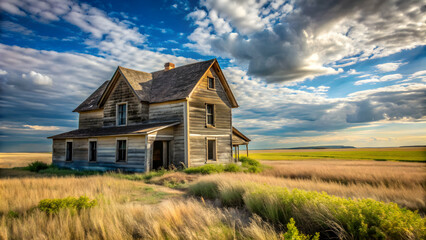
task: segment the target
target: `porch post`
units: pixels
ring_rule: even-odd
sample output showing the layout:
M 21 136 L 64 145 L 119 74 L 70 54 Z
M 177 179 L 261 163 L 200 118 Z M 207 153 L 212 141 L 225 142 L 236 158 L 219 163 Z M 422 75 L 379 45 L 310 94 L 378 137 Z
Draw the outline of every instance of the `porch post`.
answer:
M 249 157 L 249 155 L 248 144 L 246 144 L 246 149 L 247 157 Z

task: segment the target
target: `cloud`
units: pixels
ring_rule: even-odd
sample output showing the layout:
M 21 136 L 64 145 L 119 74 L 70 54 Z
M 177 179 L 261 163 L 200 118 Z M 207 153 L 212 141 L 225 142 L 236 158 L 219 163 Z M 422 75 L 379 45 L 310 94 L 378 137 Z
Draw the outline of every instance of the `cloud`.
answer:
M 0 69 L 0 75 L 6 75 L 8 72 L 4 70 Z
M 370 59 L 378 58 L 426 44 L 426 27 L 422 4 L 414 0 L 409 0 L 402 3 L 396 0 L 372 0 L 313 1 L 303 0 L 286 3 L 282 1 L 249 1 L 227 0 L 222 1 L 204 0 L 200 4 L 201 8 L 188 15 L 196 27 L 194 31 L 187 37 L 190 41 L 186 46 L 206 55 L 219 55 L 225 58 L 235 59 L 236 63 L 247 67 L 248 72 L 251 76 L 264 78 L 268 82 L 301 81 L 319 76 L 339 73 L 344 70 L 338 68 Z
M 353 84 L 356 85 L 361 85 L 369 83 L 385 82 L 400 79 L 403 77 L 401 74 L 392 74 L 390 75 L 386 75 L 382 77 L 378 78 L 373 78 L 362 80 L 357 81 Z
M 352 75 L 361 74 L 354 69 L 351 69 L 347 72 L 349 75 Z
M 395 71 L 402 65 L 406 64 L 407 63 L 403 63 L 391 62 L 392 63 L 387 63 L 376 65 L 376 68 L 382 72 L 388 72 Z
M 421 83 L 411 83 L 395 84 L 390 86 L 355 92 L 340 98 L 328 97 L 326 93 L 331 89 L 327 86 L 314 87 L 310 86 L 302 86 L 297 90 L 274 83 L 268 83 L 259 78 L 249 76 L 241 69 L 234 67 L 230 67 L 223 70 L 232 88 L 239 90 L 234 92 L 241 106 L 233 111 L 233 124 L 251 136 L 256 136 L 256 141 L 266 136 L 275 137 L 282 139 L 290 137 L 306 137 L 319 136 L 323 134 L 338 131 L 379 121 L 390 122 L 419 122 L 426 120 L 426 109 L 422 108 L 426 91 L 426 85 Z
M 49 76 L 38 73 L 34 71 L 29 71 L 31 72 L 27 75 L 28 74 L 22 74 L 22 77 L 26 79 L 31 79 L 35 84 L 42 85 L 52 85 L 52 80 Z
M 23 125 L 23 127 L 29 128 L 33 130 L 42 131 L 52 131 L 60 129 L 59 127 L 53 126 L 47 126 L 31 125 Z

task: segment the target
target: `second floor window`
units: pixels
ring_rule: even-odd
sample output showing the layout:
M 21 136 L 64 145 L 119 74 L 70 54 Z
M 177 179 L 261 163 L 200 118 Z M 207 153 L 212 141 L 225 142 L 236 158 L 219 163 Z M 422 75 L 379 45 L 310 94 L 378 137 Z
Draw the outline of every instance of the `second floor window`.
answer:
M 212 104 L 206 104 L 206 122 L 207 126 L 214 126 L 214 105 Z
M 117 109 L 117 125 L 121 126 L 122 125 L 126 125 L 127 123 L 127 104 L 125 103 L 121 104 L 118 104 Z

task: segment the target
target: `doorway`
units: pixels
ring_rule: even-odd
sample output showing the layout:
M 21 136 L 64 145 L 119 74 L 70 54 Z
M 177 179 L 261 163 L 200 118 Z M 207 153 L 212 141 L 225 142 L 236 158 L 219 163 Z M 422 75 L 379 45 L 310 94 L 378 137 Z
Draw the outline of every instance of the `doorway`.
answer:
M 166 141 L 154 141 L 153 146 L 153 155 L 152 170 L 157 170 L 163 168 L 167 168 L 168 166 L 168 142 Z

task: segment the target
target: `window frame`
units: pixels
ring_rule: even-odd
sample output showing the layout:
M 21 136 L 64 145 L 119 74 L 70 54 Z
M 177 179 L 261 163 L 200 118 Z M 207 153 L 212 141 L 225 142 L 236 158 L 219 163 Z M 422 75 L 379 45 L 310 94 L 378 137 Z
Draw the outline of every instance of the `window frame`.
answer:
M 215 77 L 212 77 L 208 76 L 207 79 L 207 89 L 214 90 L 216 89 Z M 211 78 L 213 81 L 213 87 L 210 87 L 210 82 Z
M 128 122 L 128 103 L 126 102 L 121 102 L 116 104 L 116 126 L 127 126 Z M 120 122 L 119 107 L 123 105 L 126 105 L 125 119 L 125 123 L 123 124 L 119 124 Z
M 97 139 L 89 139 L 88 142 L 88 162 L 90 162 L 94 163 L 98 161 L 98 148 Z M 95 160 L 91 160 L 91 156 L 92 156 L 91 152 L 92 148 L 91 150 L 91 143 L 94 142 L 96 143 L 96 147 L 95 152 L 96 150 Z
M 128 159 L 128 139 L 126 138 L 116 138 L 116 145 L 115 162 L 118 163 L 127 163 Z M 125 141 L 125 156 L 124 154 L 125 158 L 124 161 L 122 160 L 117 159 L 119 158 L 119 141 Z
M 73 154 L 74 156 L 73 152 L 74 150 L 73 145 L 73 141 L 71 138 L 70 140 L 66 140 L 65 143 L 65 162 L 72 162 L 73 160 Z M 69 142 L 71 146 L 70 157 L 71 158 L 68 158 L 69 154 L 67 153 L 69 153 L 68 146 Z
M 206 152 L 206 163 L 209 162 L 218 162 L 217 153 L 217 138 L 207 137 L 206 138 L 206 142 L 205 140 L 206 148 L 205 146 Z M 213 159 L 209 159 L 209 141 L 214 141 L 214 147 L 213 151 L 214 157 Z
M 209 127 L 214 128 L 216 125 L 216 108 L 215 104 L 211 104 L 207 103 L 205 105 L 205 123 L 206 127 Z M 210 124 L 208 120 L 208 116 L 211 115 L 212 115 L 212 118 L 213 124 Z M 208 106 L 212 106 L 213 110 L 212 108 L 212 114 L 208 113 Z

